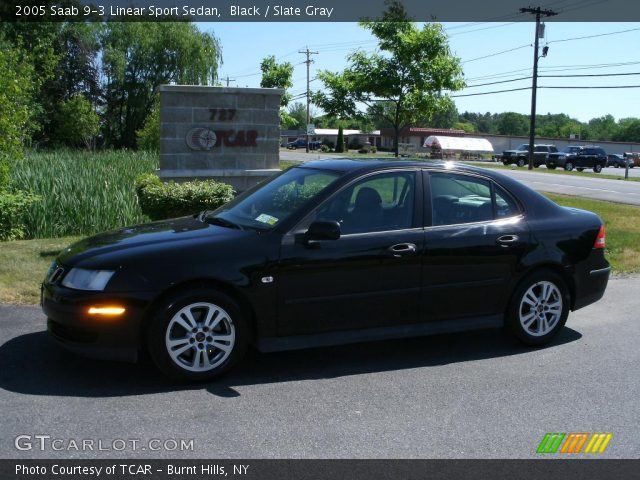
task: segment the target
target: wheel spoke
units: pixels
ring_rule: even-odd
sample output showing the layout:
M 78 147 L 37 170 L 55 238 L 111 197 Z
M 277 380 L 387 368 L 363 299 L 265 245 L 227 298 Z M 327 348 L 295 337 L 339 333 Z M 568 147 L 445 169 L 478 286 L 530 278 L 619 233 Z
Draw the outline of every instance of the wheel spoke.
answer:
M 191 324 L 191 328 L 195 328 L 198 326 L 196 321 L 190 309 L 185 309 L 182 314 L 184 319 L 185 317 L 188 322 L 190 326 Z
M 203 350 L 196 350 L 196 352 L 193 359 L 192 366 L 193 367 L 200 369 L 201 367 L 201 362 L 202 358 Z
M 211 330 L 213 330 L 220 322 L 224 317 L 221 313 L 219 309 L 211 308 L 207 313 L 207 315 L 203 325 Z
M 183 345 L 178 348 L 170 350 L 170 354 L 175 357 L 177 358 L 178 357 L 183 353 L 193 347 L 192 346 L 191 344 L 187 342 L 186 344 L 181 344 Z
M 188 324 L 182 317 L 183 316 L 177 316 L 175 319 L 175 323 L 179 324 L 184 330 L 188 332 L 192 330 L 193 327 Z
M 527 303 L 528 305 L 533 306 L 537 303 L 538 298 L 534 295 L 532 289 L 528 290 L 523 298 L 523 302 Z
M 215 335 L 210 343 L 214 347 L 226 352 L 230 351 L 232 347 L 233 335 Z M 228 341 L 230 343 L 224 343 Z
M 203 349 L 202 351 L 201 349 L 203 361 L 203 367 L 205 367 L 205 368 L 209 366 L 211 362 L 209 358 L 208 353 L 206 349 Z
M 542 292 L 541 296 L 542 300 L 546 301 L 548 300 L 552 290 L 551 289 L 549 283 L 546 283 L 546 282 L 542 284 Z
M 542 334 L 547 328 L 545 315 L 542 315 L 538 317 L 538 334 Z
M 534 320 L 535 320 L 536 316 L 534 312 L 530 312 L 530 313 L 523 317 L 521 317 L 521 321 L 523 326 L 527 329 L 530 327 Z

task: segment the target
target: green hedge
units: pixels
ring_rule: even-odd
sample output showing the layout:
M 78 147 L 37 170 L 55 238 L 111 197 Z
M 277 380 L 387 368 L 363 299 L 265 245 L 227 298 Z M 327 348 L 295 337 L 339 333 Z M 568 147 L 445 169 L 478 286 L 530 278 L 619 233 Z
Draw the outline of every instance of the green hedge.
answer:
M 153 220 L 157 220 L 182 216 L 193 214 L 203 210 L 213 210 L 233 199 L 234 192 L 231 186 L 223 183 L 210 180 L 179 183 L 173 182 L 164 183 L 154 174 L 142 174 L 136 180 L 136 194 L 143 213 L 147 215 Z
M 25 220 L 30 206 L 39 200 L 38 196 L 28 193 L 17 191 L 18 192 L 0 191 L 0 241 L 15 240 L 23 238 L 26 232 Z

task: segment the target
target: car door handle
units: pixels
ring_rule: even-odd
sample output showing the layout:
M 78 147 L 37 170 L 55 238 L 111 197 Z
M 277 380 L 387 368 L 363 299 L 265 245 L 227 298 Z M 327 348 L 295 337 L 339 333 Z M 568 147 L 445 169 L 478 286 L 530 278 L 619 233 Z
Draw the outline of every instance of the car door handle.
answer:
M 503 235 L 496 240 L 497 243 L 504 246 L 508 246 L 513 244 L 517 242 L 519 237 L 516 235 Z
M 397 244 L 392 246 L 387 249 L 394 257 L 400 257 L 408 255 L 412 255 L 416 253 L 417 249 L 415 244 L 411 243 L 403 243 Z

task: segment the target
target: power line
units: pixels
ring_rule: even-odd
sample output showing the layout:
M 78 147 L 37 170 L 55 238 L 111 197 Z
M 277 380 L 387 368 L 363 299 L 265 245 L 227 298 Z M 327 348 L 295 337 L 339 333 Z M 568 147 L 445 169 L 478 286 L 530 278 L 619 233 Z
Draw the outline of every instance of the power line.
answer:
M 528 44 L 506 50 L 498 52 L 475 58 L 461 62 L 463 64 L 472 62 L 500 55 L 514 51 L 529 47 L 531 47 L 531 44 Z
M 594 77 L 608 77 L 623 76 L 640 75 L 640 72 L 626 72 L 622 73 L 594 74 L 575 74 L 553 75 L 538 75 L 539 78 L 571 78 Z M 484 83 L 471 85 L 467 85 L 466 88 L 472 88 L 491 85 L 521 81 L 531 79 L 533 76 L 527 76 L 514 79 L 491 82 Z
M 547 44 L 566 42 L 587 39 L 591 39 L 606 36 L 621 34 L 640 30 L 640 28 L 631 28 L 633 29 L 619 30 L 621 31 L 610 32 L 599 34 L 568 38 L 556 40 L 548 41 Z
M 541 86 L 537 88 L 554 89 L 619 89 L 636 88 L 640 88 L 640 85 L 617 85 L 613 86 Z
M 486 92 L 482 92 L 469 94 L 453 95 L 449 96 L 452 98 L 466 97 L 475 96 L 486 95 L 517 91 L 528 90 L 532 88 L 530 87 L 521 87 L 523 88 L 518 88 L 501 90 Z

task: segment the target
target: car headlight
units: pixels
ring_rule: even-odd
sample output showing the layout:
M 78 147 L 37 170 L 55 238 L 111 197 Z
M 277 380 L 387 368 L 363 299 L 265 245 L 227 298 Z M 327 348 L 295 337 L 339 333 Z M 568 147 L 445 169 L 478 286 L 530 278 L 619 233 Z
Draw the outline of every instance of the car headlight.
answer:
M 61 284 L 66 287 L 79 290 L 102 291 L 105 287 L 115 272 L 114 271 L 100 270 L 91 270 L 79 268 L 72 268 L 65 276 Z

